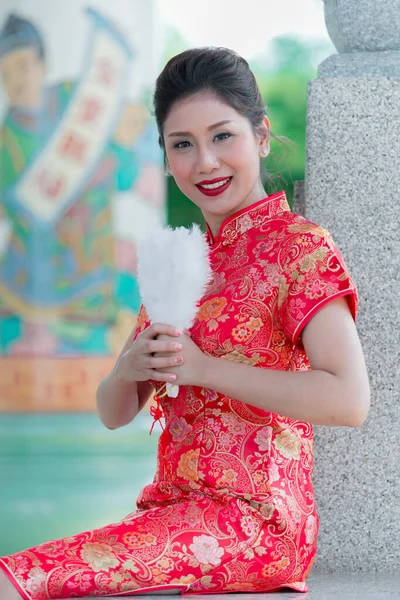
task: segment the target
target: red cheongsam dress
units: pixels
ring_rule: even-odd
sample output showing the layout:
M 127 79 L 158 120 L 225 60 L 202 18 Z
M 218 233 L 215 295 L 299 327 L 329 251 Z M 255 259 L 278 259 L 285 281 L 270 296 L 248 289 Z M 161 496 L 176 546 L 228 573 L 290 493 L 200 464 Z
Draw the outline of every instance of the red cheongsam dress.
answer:
M 312 483 L 313 461 L 313 430 L 311 424 L 259 409 L 209 389 L 180 385 L 178 398 L 162 398 L 165 425 L 159 440 L 157 470 L 153 482 L 143 489 L 137 501 L 137 509 L 120 522 L 63 539 L 48 542 L 0 560 L 0 565 L 26 600 L 126 594 L 175 588 L 183 593 L 264 592 L 286 587 L 301 592 L 308 591 L 306 580 L 315 559 L 319 524 Z M 303 328 L 321 307 L 333 299 L 345 296 L 354 319 L 357 311 L 357 292 L 340 253 L 326 230 L 291 212 L 282 192 L 270 196 L 228 218 L 215 238 L 208 232 L 213 278 L 201 303 L 191 332 L 192 338 L 203 352 L 219 359 L 252 365 L 256 368 L 286 371 L 306 371 L 311 369 L 300 338 Z M 150 324 L 142 306 L 135 336 Z

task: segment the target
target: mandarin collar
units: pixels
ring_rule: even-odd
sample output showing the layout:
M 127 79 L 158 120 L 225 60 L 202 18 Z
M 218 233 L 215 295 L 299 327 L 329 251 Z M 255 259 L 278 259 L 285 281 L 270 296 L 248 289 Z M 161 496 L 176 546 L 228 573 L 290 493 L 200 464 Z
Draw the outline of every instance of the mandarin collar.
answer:
M 206 222 L 207 232 L 207 241 L 212 248 L 217 244 L 221 244 L 224 246 L 230 246 L 234 244 L 239 237 L 248 231 L 254 228 L 258 228 L 266 221 L 281 213 L 290 211 L 290 207 L 287 201 L 285 192 L 283 191 L 271 195 L 241 210 L 224 220 L 219 229 L 218 235 L 214 237 L 208 224 Z

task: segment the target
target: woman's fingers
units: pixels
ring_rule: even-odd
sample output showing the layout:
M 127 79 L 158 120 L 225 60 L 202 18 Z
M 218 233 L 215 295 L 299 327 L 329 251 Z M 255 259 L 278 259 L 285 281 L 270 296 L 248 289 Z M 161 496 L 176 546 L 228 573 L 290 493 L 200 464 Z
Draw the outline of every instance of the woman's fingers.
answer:
M 179 356 L 175 357 L 164 357 L 160 358 L 154 357 L 150 357 L 147 364 L 148 368 L 153 369 L 164 369 L 170 367 L 175 367 L 183 364 L 183 358 Z
M 153 370 L 149 376 L 149 379 L 157 381 L 172 383 L 176 381 L 177 378 L 176 375 L 169 373 L 165 373 L 154 370 Z
M 183 346 L 179 343 L 171 341 L 171 342 L 167 341 L 155 340 L 150 340 L 146 349 L 146 353 L 150 354 L 166 352 L 177 352 L 181 350 Z
M 182 335 L 182 331 L 171 325 L 162 323 L 154 323 L 143 332 L 148 337 L 152 339 L 156 338 L 159 335 L 167 335 L 173 337 L 178 337 Z

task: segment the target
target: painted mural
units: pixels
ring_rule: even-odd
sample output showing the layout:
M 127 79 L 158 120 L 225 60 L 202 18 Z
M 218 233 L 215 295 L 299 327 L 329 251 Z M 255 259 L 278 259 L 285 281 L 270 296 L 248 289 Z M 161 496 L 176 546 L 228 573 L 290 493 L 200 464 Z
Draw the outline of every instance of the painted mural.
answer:
M 157 146 L 156 128 L 147 108 L 148 91 L 143 88 L 141 100 L 128 101 L 127 81 L 136 59 L 134 41 L 128 39 L 114 22 L 97 10 L 87 9 L 81 16 L 89 21 L 86 49 L 76 78 L 48 83 L 46 77 L 50 48 L 46 47 L 42 26 L 21 14 L 7 14 L 0 32 L 0 82 L 6 105 L 0 129 L 0 410 L 85 410 L 94 406 L 94 391 L 99 381 L 108 371 L 135 321 L 140 300 L 136 280 L 135 234 L 150 224 L 164 220 L 164 200 L 162 158 Z

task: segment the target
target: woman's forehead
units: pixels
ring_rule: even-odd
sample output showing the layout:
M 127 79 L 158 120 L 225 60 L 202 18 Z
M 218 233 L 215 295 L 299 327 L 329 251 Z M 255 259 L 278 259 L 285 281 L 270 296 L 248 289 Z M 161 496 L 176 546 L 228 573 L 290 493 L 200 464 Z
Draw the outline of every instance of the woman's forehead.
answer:
M 237 121 L 243 118 L 235 109 L 211 92 L 201 92 L 176 101 L 172 106 L 165 122 L 164 130 L 167 135 L 171 131 L 182 128 L 182 126 L 190 127 L 201 127 L 206 129 L 218 122 L 227 121 Z

